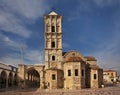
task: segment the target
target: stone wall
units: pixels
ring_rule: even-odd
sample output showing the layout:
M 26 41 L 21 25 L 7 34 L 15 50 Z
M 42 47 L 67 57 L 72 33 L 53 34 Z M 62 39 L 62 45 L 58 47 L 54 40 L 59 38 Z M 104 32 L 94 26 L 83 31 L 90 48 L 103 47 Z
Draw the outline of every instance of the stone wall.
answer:
M 64 88 L 67 89 L 79 89 L 87 87 L 85 85 L 85 63 L 79 62 L 66 62 L 68 63 L 64 63 L 64 79 L 65 77 L 64 84 Z M 71 72 L 71 75 L 70 76 L 68 75 L 69 71 L 68 70 L 72 71 Z M 75 75 L 75 70 L 78 70 L 78 76 L 76 73 Z
M 47 69 L 46 72 L 45 76 L 46 88 L 53 89 L 58 89 L 63 88 L 63 77 L 64 75 L 62 70 L 56 69 Z

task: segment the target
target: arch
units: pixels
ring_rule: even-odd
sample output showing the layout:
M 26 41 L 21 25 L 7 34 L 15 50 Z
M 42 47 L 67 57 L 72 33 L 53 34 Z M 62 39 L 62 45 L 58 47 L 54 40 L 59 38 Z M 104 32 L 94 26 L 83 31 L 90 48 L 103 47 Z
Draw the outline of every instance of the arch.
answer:
M 33 87 L 40 87 L 40 75 L 38 71 L 33 67 L 32 67 L 28 69 L 27 68 L 26 79 L 26 86 L 31 88 L 31 87 L 35 88 Z
M 12 87 L 13 85 L 13 74 L 14 73 L 10 72 L 8 78 L 8 87 Z
M 1 73 L 0 78 L 0 88 L 6 88 L 7 75 L 7 72 L 3 70 Z

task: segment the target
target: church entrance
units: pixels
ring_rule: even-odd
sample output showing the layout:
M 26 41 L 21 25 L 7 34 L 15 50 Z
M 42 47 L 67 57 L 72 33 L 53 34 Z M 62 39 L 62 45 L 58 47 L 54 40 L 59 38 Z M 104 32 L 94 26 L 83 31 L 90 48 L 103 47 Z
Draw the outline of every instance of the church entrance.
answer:
M 38 71 L 33 68 L 29 68 L 27 71 L 26 76 L 26 86 L 30 88 L 36 88 L 40 87 L 40 76 L 38 72 Z

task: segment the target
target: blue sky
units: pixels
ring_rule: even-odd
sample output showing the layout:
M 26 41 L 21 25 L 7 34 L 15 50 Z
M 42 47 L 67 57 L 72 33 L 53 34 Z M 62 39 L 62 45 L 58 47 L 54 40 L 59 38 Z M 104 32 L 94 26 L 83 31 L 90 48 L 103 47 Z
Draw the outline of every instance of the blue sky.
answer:
M 48 14 L 53 10 L 57 13 L 63 16 L 63 22 L 62 26 L 63 36 L 63 51 L 75 50 L 79 51 L 82 55 L 87 56 L 91 56 L 91 55 L 96 57 L 98 65 L 106 69 L 114 69 L 120 72 L 120 17 L 120 0 L 0 0 L 0 62 L 8 64 L 17 65 L 22 62 L 21 59 L 20 47 L 22 46 L 23 48 L 23 55 L 24 63 L 27 64 L 36 64 L 43 63 L 44 57 L 43 59 L 44 53 L 44 24 L 43 15 Z

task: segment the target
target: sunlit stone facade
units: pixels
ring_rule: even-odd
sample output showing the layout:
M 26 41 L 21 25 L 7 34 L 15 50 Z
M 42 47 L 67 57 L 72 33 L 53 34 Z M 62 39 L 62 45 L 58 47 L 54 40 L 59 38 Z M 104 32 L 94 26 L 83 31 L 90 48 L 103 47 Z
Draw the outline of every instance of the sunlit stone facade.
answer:
M 114 70 L 104 70 L 103 73 L 103 78 L 105 85 L 107 83 L 111 83 L 116 82 L 117 78 L 117 72 Z
M 0 89 L 4 88 L 8 88 L 11 87 L 9 88 L 13 87 L 17 87 L 18 85 L 18 76 L 17 78 L 18 74 L 18 69 L 16 67 L 9 65 L 5 65 L 7 64 L 0 63 Z
M 44 49 L 45 55 L 44 65 L 32 65 L 32 66 L 20 64 L 19 67 L 18 71 L 19 73 L 19 86 L 25 85 L 23 86 L 25 87 L 29 87 L 38 86 L 42 89 L 73 89 L 92 88 L 100 88 L 103 83 L 103 72 L 102 70 L 96 63 L 97 60 L 93 57 L 91 56 L 85 57 L 81 54 L 75 50 L 74 50 L 67 52 L 63 52 L 62 43 L 62 16 L 54 12 L 52 12 L 49 14 L 44 16 L 45 30 L 44 34 L 45 42 L 45 51 Z

